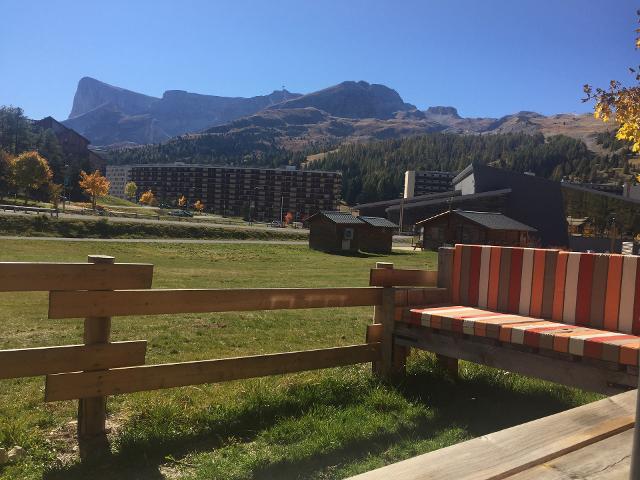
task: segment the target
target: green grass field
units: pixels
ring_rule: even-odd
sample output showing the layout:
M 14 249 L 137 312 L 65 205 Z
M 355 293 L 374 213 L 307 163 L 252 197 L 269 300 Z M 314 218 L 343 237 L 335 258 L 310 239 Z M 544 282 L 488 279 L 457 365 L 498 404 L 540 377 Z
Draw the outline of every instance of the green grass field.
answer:
M 394 384 L 383 384 L 373 378 L 367 365 L 211 385 L 204 385 L 112 397 L 109 402 L 112 455 L 90 464 L 79 464 L 74 448 L 76 402 L 43 403 L 44 381 L 40 378 L 0 381 L 0 447 L 23 446 L 29 454 L 23 461 L 0 469 L 2 479 L 160 479 L 338 479 L 594 400 L 598 396 L 463 362 L 459 380 L 453 380 L 439 371 L 429 353 L 412 354 L 406 378 Z M 149 262 L 155 264 L 154 287 L 279 287 L 366 286 L 369 270 L 376 261 L 392 261 L 397 267 L 435 268 L 434 253 L 347 257 L 309 251 L 305 246 L 88 243 L 0 240 L 0 261 L 85 261 L 87 254 L 111 254 L 120 262 Z M 363 343 L 366 324 L 371 322 L 372 308 L 353 308 L 144 317 L 120 317 L 113 320 L 113 340 L 148 339 L 147 363 L 203 359 Z M 17 348 L 82 342 L 82 320 L 48 320 L 46 293 L 0 294 L 0 348 Z

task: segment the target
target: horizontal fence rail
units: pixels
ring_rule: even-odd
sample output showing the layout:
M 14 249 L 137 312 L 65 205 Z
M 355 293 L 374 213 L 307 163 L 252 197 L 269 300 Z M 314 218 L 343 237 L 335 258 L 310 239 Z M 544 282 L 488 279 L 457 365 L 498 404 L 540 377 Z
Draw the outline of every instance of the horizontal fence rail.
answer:
M 429 287 L 437 285 L 438 271 L 417 270 L 405 269 L 383 268 L 375 268 L 370 270 L 370 285 L 382 287 L 399 286 L 416 286 Z
M 0 379 L 4 379 L 35 376 L 56 373 L 103 369 L 139 365 L 144 365 L 147 344 L 146 340 L 134 341 L 115 342 L 107 344 L 85 345 L 73 345 L 5 350 L 0 350 Z
M 212 383 L 335 367 L 377 361 L 381 358 L 380 343 L 370 343 L 357 345 L 292 352 L 222 359 L 119 368 L 103 371 L 56 374 L 47 376 L 45 398 L 47 402 L 136 392 L 208 383 Z
M 153 264 L 129 264 L 125 263 L 105 264 L 79 263 L 66 263 L 0 262 L 0 292 L 32 291 L 75 290 L 143 289 L 151 287 L 153 271 Z
M 382 301 L 382 289 L 377 287 L 361 287 L 359 288 L 290 288 L 226 289 L 174 289 L 95 291 L 59 291 L 50 293 L 49 318 L 109 317 L 118 316 L 242 311 L 344 307 L 369 306 L 380 305 Z

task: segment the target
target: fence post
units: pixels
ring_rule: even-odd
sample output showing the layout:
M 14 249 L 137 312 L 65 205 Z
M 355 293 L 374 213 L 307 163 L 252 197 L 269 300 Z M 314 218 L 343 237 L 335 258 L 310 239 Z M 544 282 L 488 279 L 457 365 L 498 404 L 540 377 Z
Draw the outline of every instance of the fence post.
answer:
M 373 363 L 372 367 L 375 374 L 386 379 L 390 378 L 392 375 L 403 372 L 407 352 L 405 347 L 395 346 L 393 340 L 393 334 L 395 318 L 395 289 L 392 285 L 388 287 L 383 287 L 382 295 L 383 299 L 382 306 L 374 306 L 374 324 L 382 324 L 381 351 L 381 361 Z M 393 263 L 383 262 L 376 262 L 376 268 L 393 269 Z
M 106 438 L 106 397 L 94 397 L 79 400 L 78 409 L 78 435 L 81 456 L 85 457 L 102 452 L 108 446 Z M 111 317 L 89 317 L 84 319 L 84 344 L 89 345 L 109 343 L 111 330 Z M 116 261 L 112 256 L 91 255 L 87 257 L 89 263 L 100 264 L 112 264 Z
M 447 300 L 450 302 L 452 298 L 451 294 L 454 256 L 455 249 L 448 247 L 440 247 L 438 250 L 438 271 L 437 286 L 443 288 L 447 288 Z M 442 355 L 436 354 L 437 363 L 441 369 L 448 371 L 451 376 L 456 377 L 458 376 L 458 359 Z

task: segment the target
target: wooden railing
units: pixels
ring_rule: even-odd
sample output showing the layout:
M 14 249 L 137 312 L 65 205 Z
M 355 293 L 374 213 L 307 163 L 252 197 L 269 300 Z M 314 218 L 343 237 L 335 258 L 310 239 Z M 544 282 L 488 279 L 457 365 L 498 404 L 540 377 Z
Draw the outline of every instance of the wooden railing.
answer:
M 370 287 L 352 288 L 187 289 L 150 289 L 153 266 L 137 264 L 114 264 L 112 257 L 93 256 L 88 264 L 50 264 L 0 263 L 0 291 L 49 290 L 49 319 L 84 318 L 84 345 L 75 345 L 0 351 L 0 379 L 46 374 L 45 401 L 79 399 L 78 432 L 81 441 L 105 435 L 106 397 L 110 395 L 242 379 L 371 362 L 376 373 L 387 378 L 402 369 L 406 350 L 393 344 L 393 323 L 399 310 L 413 304 L 439 303 L 446 297 L 447 289 L 435 288 L 437 273 L 418 270 L 394 270 L 392 264 L 379 264 L 371 272 Z M 367 328 L 366 343 L 346 346 L 252 356 L 150 365 L 145 365 L 146 341 L 110 342 L 111 318 L 119 316 L 348 307 L 374 306 L 374 323 Z

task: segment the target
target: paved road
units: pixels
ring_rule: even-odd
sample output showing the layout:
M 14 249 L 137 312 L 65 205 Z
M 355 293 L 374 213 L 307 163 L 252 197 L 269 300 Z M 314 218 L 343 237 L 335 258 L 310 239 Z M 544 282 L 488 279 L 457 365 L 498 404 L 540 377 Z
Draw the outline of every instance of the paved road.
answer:
M 203 227 L 223 228 L 228 229 L 259 231 L 276 231 L 283 234 L 308 234 L 308 229 L 279 228 L 269 228 L 264 226 L 253 226 L 237 224 L 214 223 L 214 221 L 200 222 L 191 220 L 187 221 L 173 220 L 163 220 L 119 217 L 105 217 L 88 215 L 60 213 L 59 218 L 65 220 L 84 220 L 95 221 L 106 218 L 111 222 L 140 223 L 173 225 Z M 0 215 L 14 216 L 15 215 L 30 216 L 35 215 L 23 212 L 0 211 Z

